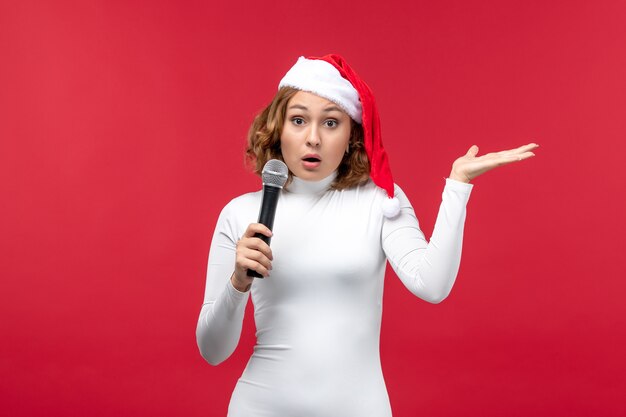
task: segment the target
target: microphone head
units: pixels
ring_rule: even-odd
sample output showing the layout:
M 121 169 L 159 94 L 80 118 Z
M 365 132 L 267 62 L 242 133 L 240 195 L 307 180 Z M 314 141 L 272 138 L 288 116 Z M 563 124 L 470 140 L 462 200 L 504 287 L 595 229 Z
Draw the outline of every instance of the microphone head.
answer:
M 272 159 L 267 161 L 263 168 L 262 173 L 262 181 L 264 185 L 275 186 L 273 187 L 283 188 L 288 178 L 288 168 L 285 163 L 276 159 Z

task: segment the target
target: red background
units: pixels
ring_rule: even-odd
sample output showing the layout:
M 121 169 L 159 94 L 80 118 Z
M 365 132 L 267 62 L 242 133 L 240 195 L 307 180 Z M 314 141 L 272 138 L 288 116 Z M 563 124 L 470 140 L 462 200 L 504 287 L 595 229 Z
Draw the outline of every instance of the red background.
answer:
M 626 117 L 626 7 L 622 1 L 398 1 L 372 2 L 279 1 L 254 3 L 197 1 L 0 1 L 0 411 L 10 416 L 224 416 L 232 389 L 251 352 L 255 333 L 249 305 L 242 341 L 232 358 L 216 368 L 204 363 L 195 346 L 195 327 L 203 296 L 207 254 L 214 225 L 222 206 L 236 195 L 259 188 L 260 180 L 243 168 L 243 139 L 254 114 L 270 100 L 281 77 L 300 55 L 343 54 L 372 87 L 379 101 L 384 137 L 396 179 L 412 201 L 426 235 L 430 236 L 450 164 L 474 143 L 487 153 L 535 141 L 541 145 L 534 159 L 478 177 L 469 203 L 463 259 L 457 283 L 449 299 L 436 306 L 413 297 L 390 271 L 386 279 L 381 354 L 395 416 L 624 416 L 626 319 L 623 248 Z

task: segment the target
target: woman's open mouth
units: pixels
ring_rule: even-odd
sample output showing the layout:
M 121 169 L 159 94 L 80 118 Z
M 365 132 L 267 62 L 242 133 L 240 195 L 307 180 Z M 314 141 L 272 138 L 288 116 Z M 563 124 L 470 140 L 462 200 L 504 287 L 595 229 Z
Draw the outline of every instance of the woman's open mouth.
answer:
M 310 155 L 306 155 L 302 160 L 303 166 L 307 169 L 312 169 L 316 168 L 321 164 L 321 160 L 318 156 Z

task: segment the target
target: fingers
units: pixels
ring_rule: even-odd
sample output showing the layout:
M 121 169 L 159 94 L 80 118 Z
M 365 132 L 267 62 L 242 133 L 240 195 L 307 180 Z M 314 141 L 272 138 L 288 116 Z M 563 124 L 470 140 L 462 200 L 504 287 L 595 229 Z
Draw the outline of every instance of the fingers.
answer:
M 264 225 L 258 223 L 254 223 L 249 225 L 241 239 L 237 242 L 236 253 L 236 263 L 235 268 L 237 272 L 237 277 L 241 278 L 242 274 L 245 274 L 248 269 L 254 270 L 264 276 L 269 276 L 269 271 L 272 269 L 271 262 L 273 258 L 272 252 L 268 244 L 255 236 L 257 233 L 268 237 L 272 237 L 272 232 Z
M 271 260 L 273 259 L 272 253 L 270 247 L 264 241 L 254 236 L 258 233 L 268 237 L 272 236 L 271 230 L 264 225 L 259 223 L 254 223 L 249 225 L 245 232 L 243 236 L 237 244 L 242 243 L 245 247 L 256 250 L 262 252 L 265 256 Z
M 536 155 L 532 151 L 540 146 L 535 143 L 530 143 L 514 149 L 484 154 L 480 157 L 476 156 L 478 152 L 478 146 L 473 145 L 463 157 L 457 159 L 453 164 L 451 178 L 464 182 L 470 181 L 483 174 L 495 168 L 534 157 Z
M 504 155 L 513 154 L 523 154 L 531 151 L 539 147 L 539 145 L 534 143 L 529 143 L 531 144 L 524 145 L 517 148 L 498 152 L 498 154 L 506 154 Z
M 260 274 L 264 276 L 269 276 L 269 272 L 272 268 L 271 264 L 271 260 L 260 251 L 243 247 L 240 251 L 238 247 L 236 258 L 236 269 L 244 273 L 249 269 L 257 271 Z
M 268 244 L 259 238 L 255 237 L 249 238 L 243 238 L 238 241 L 237 246 L 237 250 L 241 249 L 242 251 L 245 249 L 252 251 L 258 252 L 262 254 L 270 260 L 273 260 L 273 257 L 271 249 Z
M 529 144 L 512 149 L 489 153 L 477 158 L 484 160 L 491 160 L 495 159 L 501 162 L 503 157 L 506 162 L 527 159 L 530 157 L 534 156 L 533 150 L 540 146 L 534 142 Z M 469 149 L 465 156 L 465 157 L 476 158 L 480 148 L 476 145 L 472 145 Z
M 506 150 L 488 154 L 484 155 L 484 159 L 491 159 L 496 160 L 499 165 L 522 160 L 527 159 L 536 155 L 531 151 L 535 149 L 540 146 L 532 142 L 531 144 L 524 145 L 514 149 Z
M 523 153 L 518 155 L 517 157 L 517 161 L 521 161 L 535 156 L 536 155 L 532 152 L 525 152 Z
M 478 153 L 479 149 L 477 145 L 472 145 L 469 149 L 466 155 L 467 156 L 471 157 L 475 157 Z
M 254 237 L 255 233 L 260 233 L 268 237 L 272 237 L 272 233 L 271 230 L 264 225 L 260 223 L 253 223 L 248 226 L 248 227 L 244 233 L 244 237 Z
M 539 147 L 539 145 L 535 143 L 529 143 L 531 144 L 524 145 L 518 148 L 518 150 L 525 151 L 529 151 L 535 149 Z

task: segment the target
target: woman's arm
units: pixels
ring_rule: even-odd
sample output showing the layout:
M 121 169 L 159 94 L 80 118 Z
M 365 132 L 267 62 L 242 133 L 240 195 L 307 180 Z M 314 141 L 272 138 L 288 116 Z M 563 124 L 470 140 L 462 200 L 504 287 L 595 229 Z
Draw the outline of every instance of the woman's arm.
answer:
M 466 213 L 465 208 L 473 185 L 447 179 L 442 196 L 442 201 L 430 242 L 426 241 L 412 207 L 404 192 L 396 184 L 395 193 L 400 202 L 400 213 L 394 218 L 384 220 L 382 235 L 383 248 L 392 267 L 403 283 L 413 294 L 431 303 L 438 303 L 447 297 L 454 283 L 460 264 L 464 224 Z
M 240 337 L 245 309 L 249 293 L 243 293 L 234 288 L 229 279 L 222 293 L 214 300 L 205 301 L 202 307 L 196 330 L 196 339 L 201 354 L 207 362 L 213 365 L 217 365 L 229 357 L 237 346 Z
M 395 193 L 400 201 L 400 213 L 396 218 L 384 220 L 382 235 L 383 248 L 392 266 L 406 287 L 417 296 L 432 303 L 438 303 L 447 297 L 454 283 L 460 264 L 464 224 L 466 213 L 466 206 L 472 187 L 469 182 L 478 176 L 498 167 L 530 158 L 536 155 L 532 151 L 540 146 L 532 143 L 513 149 L 477 156 L 479 150 L 476 145 L 472 146 L 465 155 L 455 161 L 443 192 L 441 204 L 431 239 L 428 244 L 420 228 L 412 207 L 402 190 L 397 185 Z
M 231 202 L 221 213 L 217 223 L 210 249 L 204 303 L 201 310 L 196 331 L 197 344 L 202 355 L 210 364 L 217 365 L 229 357 L 237 346 L 240 337 L 245 309 L 249 295 L 249 291 L 254 278 L 247 276 L 247 269 L 254 269 L 262 275 L 267 276 L 271 267 L 271 250 L 265 242 L 255 237 L 258 232 L 271 237 L 271 232 L 265 225 L 254 223 L 249 225 L 241 238 L 234 213 L 236 206 Z
M 237 346 L 241 331 L 245 309 L 250 292 L 241 292 L 234 288 L 230 279 L 234 269 L 236 252 L 237 234 L 236 226 L 230 203 L 221 211 L 214 233 L 209 254 L 204 301 L 197 324 L 196 339 L 201 354 L 207 362 L 213 365 L 217 365 L 229 357 Z

